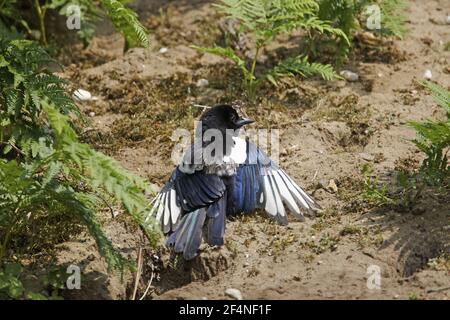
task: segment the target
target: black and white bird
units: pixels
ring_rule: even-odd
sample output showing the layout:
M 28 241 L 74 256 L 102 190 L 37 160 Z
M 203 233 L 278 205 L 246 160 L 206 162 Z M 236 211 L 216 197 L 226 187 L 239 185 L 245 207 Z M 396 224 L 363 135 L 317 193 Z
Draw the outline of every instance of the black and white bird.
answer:
M 166 244 L 174 248 L 175 253 L 182 253 L 187 261 L 197 256 L 203 236 L 209 245 L 223 245 L 227 216 L 251 212 L 258 208 L 265 210 L 269 216 L 284 225 L 288 223 L 285 205 L 296 218 L 303 221 L 305 214 L 311 214 L 320 209 L 319 205 L 261 150 L 247 139 L 238 138 L 239 129 L 253 121 L 239 116 L 236 110 L 228 105 L 217 105 L 207 110 L 201 116 L 194 143 L 187 151 L 182 161 L 173 172 L 169 180 L 152 202 L 152 207 L 148 215 L 155 217 L 162 227 L 165 234 L 169 234 Z M 224 148 L 210 152 L 209 157 L 205 157 L 205 149 L 211 151 L 212 142 Z M 205 139 L 205 135 L 210 135 L 211 130 L 215 139 Z M 219 132 L 223 138 L 220 142 L 218 136 Z

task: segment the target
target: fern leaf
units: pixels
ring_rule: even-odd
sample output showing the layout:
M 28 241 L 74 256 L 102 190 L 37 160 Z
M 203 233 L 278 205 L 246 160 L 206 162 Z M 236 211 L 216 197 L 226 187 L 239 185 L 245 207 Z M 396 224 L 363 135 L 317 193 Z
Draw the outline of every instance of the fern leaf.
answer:
M 212 48 L 207 48 L 195 46 L 190 46 L 193 48 L 199 50 L 199 51 L 204 53 L 208 53 L 224 57 L 230 59 L 235 64 L 237 68 L 241 70 L 245 78 L 250 77 L 251 75 L 250 70 L 249 72 L 245 65 L 245 61 L 240 58 L 231 48 L 224 48 L 217 46 L 216 46 Z
M 149 40 L 147 32 L 139 21 L 136 13 L 131 10 L 127 8 L 118 0 L 101 0 L 102 5 L 106 10 L 111 20 L 114 25 L 124 36 L 128 47 L 142 46 L 146 48 L 149 47 Z
M 317 75 L 321 76 L 323 79 L 328 80 L 339 79 L 340 77 L 335 71 L 331 65 L 325 65 L 318 63 L 312 63 L 308 62 L 308 57 L 300 55 L 300 56 L 289 58 L 275 67 L 263 76 L 276 86 L 277 84 L 276 79 L 283 76 L 291 76 L 300 75 L 306 77 Z

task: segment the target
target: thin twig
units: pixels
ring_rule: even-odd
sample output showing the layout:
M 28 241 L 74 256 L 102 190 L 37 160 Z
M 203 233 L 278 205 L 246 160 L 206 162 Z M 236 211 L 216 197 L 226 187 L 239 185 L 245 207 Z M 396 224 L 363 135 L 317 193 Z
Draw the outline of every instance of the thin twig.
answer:
M 138 252 L 138 267 L 135 280 L 134 289 L 132 297 L 132 300 L 135 300 L 139 282 L 141 274 L 142 268 L 142 248 L 140 245 Z
M 318 173 L 318 170 L 316 170 L 314 175 L 312 179 L 313 182 L 316 178 Z
M 429 289 L 425 292 L 429 293 L 432 293 L 445 291 L 450 289 L 450 286 L 446 287 L 445 287 L 433 289 Z
M 7 145 L 8 145 L 12 148 L 18 153 L 22 155 L 25 155 L 22 150 L 21 150 L 11 142 L 0 142 L 0 144 Z
M 104 202 L 105 205 L 109 208 L 112 218 L 115 219 L 116 215 L 115 215 L 113 207 L 112 207 L 104 197 L 99 194 L 93 192 L 87 191 L 88 193 L 92 194 L 97 197 Z
M 154 276 L 154 272 L 152 270 L 151 277 L 147 286 L 146 291 L 145 289 L 144 293 L 139 300 L 143 300 L 146 296 L 148 292 L 149 288 L 150 289 Z
M 201 108 L 206 109 L 212 108 L 209 106 L 197 104 L 194 104 L 193 107 Z

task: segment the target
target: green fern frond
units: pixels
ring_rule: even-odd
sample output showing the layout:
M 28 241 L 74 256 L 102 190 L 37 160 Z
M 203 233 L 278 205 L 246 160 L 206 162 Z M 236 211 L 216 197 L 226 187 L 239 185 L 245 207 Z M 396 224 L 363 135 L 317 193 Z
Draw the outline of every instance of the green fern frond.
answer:
M 249 70 L 246 68 L 245 61 L 238 56 L 230 47 L 225 48 L 217 46 L 216 46 L 212 48 L 208 48 L 200 47 L 193 45 L 191 47 L 199 51 L 204 53 L 208 53 L 224 57 L 230 59 L 243 74 L 246 79 L 252 76 Z
M 382 30 L 384 30 L 388 33 L 397 36 L 401 38 L 406 34 L 406 26 L 405 28 L 406 21 L 406 17 L 404 12 L 407 7 L 407 3 L 403 0 L 383 0 L 379 2 L 381 13 L 381 22 Z
M 370 5 L 377 5 L 380 11 L 381 35 L 395 35 L 401 37 L 406 33 L 405 20 L 405 10 L 407 6 L 405 1 L 401 0 L 321 0 L 318 2 L 320 7 L 318 16 L 320 20 L 329 21 L 332 26 L 342 31 L 351 41 L 353 36 L 365 26 L 368 18 L 366 10 Z M 350 50 L 351 42 L 345 41 L 341 36 L 341 40 L 337 42 L 337 52 L 336 59 L 338 64 L 342 64 L 347 55 Z
M 289 59 L 265 74 L 260 80 L 256 78 L 255 71 L 258 55 L 267 43 L 272 40 L 278 35 L 288 33 L 296 29 L 302 29 L 308 32 L 314 31 L 334 36 L 339 38 L 348 45 L 349 40 L 345 32 L 331 25 L 329 21 L 320 19 L 319 14 L 320 7 L 315 0 L 222 0 L 216 7 L 227 16 L 238 21 L 242 32 L 249 32 L 254 40 L 256 49 L 252 61 L 248 64 L 242 59 L 230 48 L 205 48 L 193 47 L 201 51 L 214 54 L 231 59 L 242 72 L 245 86 L 249 98 L 253 99 L 257 86 L 266 79 L 276 85 L 276 78 L 282 75 L 297 75 L 307 76 L 318 74 L 328 80 L 338 78 L 331 66 L 308 62 L 307 57 L 301 56 Z
M 429 181 L 434 184 L 440 184 L 450 177 L 450 166 L 448 156 L 450 149 L 450 92 L 442 87 L 427 81 L 421 84 L 431 91 L 437 103 L 447 111 L 447 121 L 435 121 L 429 120 L 422 122 L 410 122 L 409 124 L 416 132 L 417 138 L 412 141 L 418 149 L 425 153 L 427 157 L 422 163 L 421 170 L 427 176 Z
M 291 76 L 300 75 L 304 77 L 309 77 L 315 75 L 320 75 L 323 79 L 328 80 L 340 79 L 342 77 L 339 76 L 331 65 L 326 65 L 318 63 L 310 63 L 307 56 L 300 55 L 300 56 L 289 58 L 278 65 L 263 76 L 277 87 L 277 78 L 285 76 Z
M 121 255 L 114 247 L 112 243 L 104 233 L 100 225 L 97 221 L 94 211 L 96 204 L 83 193 L 77 193 L 63 188 L 54 191 L 53 196 L 57 201 L 65 206 L 67 210 L 72 211 L 79 216 L 88 229 L 89 233 L 94 237 L 100 254 L 106 261 L 109 271 L 117 270 L 122 274 L 126 268 L 134 267 L 132 263 Z M 86 204 L 90 204 L 91 208 L 86 205 Z
M 71 161 L 76 165 L 81 173 L 80 178 L 95 190 L 100 187 L 105 190 L 122 204 L 135 220 L 138 223 L 143 227 L 149 239 L 154 244 L 160 234 L 160 229 L 154 219 L 148 219 L 144 221 L 143 218 L 149 209 L 148 201 L 143 194 L 151 190 L 148 184 L 142 179 L 123 169 L 116 161 L 109 157 L 92 149 L 86 144 L 79 143 L 75 132 L 69 124 L 67 116 L 60 113 L 48 103 L 44 103 L 44 109 L 58 141 L 57 151 L 61 151 L 64 159 Z
M 435 100 L 440 106 L 446 110 L 449 117 L 450 117 L 450 91 L 430 81 L 422 81 L 421 84 L 425 87 L 432 93 Z
M 143 194 L 150 189 L 147 182 L 125 170 L 114 160 L 84 144 L 78 140 L 77 129 L 70 120 L 69 115 L 81 114 L 77 107 L 66 93 L 63 80 L 46 70 L 48 55 L 32 41 L 0 39 L 0 140 L 0 229 L 0 263 L 7 252 L 11 237 L 22 232 L 32 232 L 28 225 L 29 215 L 51 216 L 58 215 L 65 218 L 74 216 L 87 226 L 90 233 L 96 241 L 99 251 L 106 261 L 110 270 L 123 270 L 131 265 L 113 246 L 111 241 L 104 234 L 95 216 L 95 212 L 103 202 L 98 201 L 105 195 L 125 208 L 126 212 L 144 229 L 150 241 L 154 244 L 161 232 L 157 223 L 152 219 L 143 220 L 148 210 L 148 201 Z M 4 160 L 4 154 L 9 161 Z
M 125 49 L 137 46 L 141 46 L 146 48 L 149 47 L 149 40 L 147 32 L 138 19 L 137 14 L 133 11 L 127 8 L 118 0 L 101 0 L 102 5 L 106 10 L 112 22 L 117 29 L 124 35 L 127 44 Z

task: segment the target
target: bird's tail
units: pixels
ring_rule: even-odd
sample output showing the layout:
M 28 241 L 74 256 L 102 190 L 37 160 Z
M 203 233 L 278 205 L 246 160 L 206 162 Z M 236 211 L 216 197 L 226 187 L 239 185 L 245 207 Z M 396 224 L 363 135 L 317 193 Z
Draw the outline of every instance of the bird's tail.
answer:
M 190 213 L 185 215 L 180 221 L 175 231 L 171 234 L 167 240 L 166 245 L 174 248 L 175 253 L 183 253 L 183 257 L 187 260 L 191 260 L 196 256 L 202 240 L 202 228 L 205 221 L 206 216 L 206 212 L 205 208 L 200 208 Z
M 207 240 L 209 245 L 214 246 L 220 246 L 224 244 L 224 239 L 226 219 L 227 196 L 226 193 L 223 197 L 211 205 L 207 210 L 207 215 L 209 219 L 208 222 L 208 233 Z

